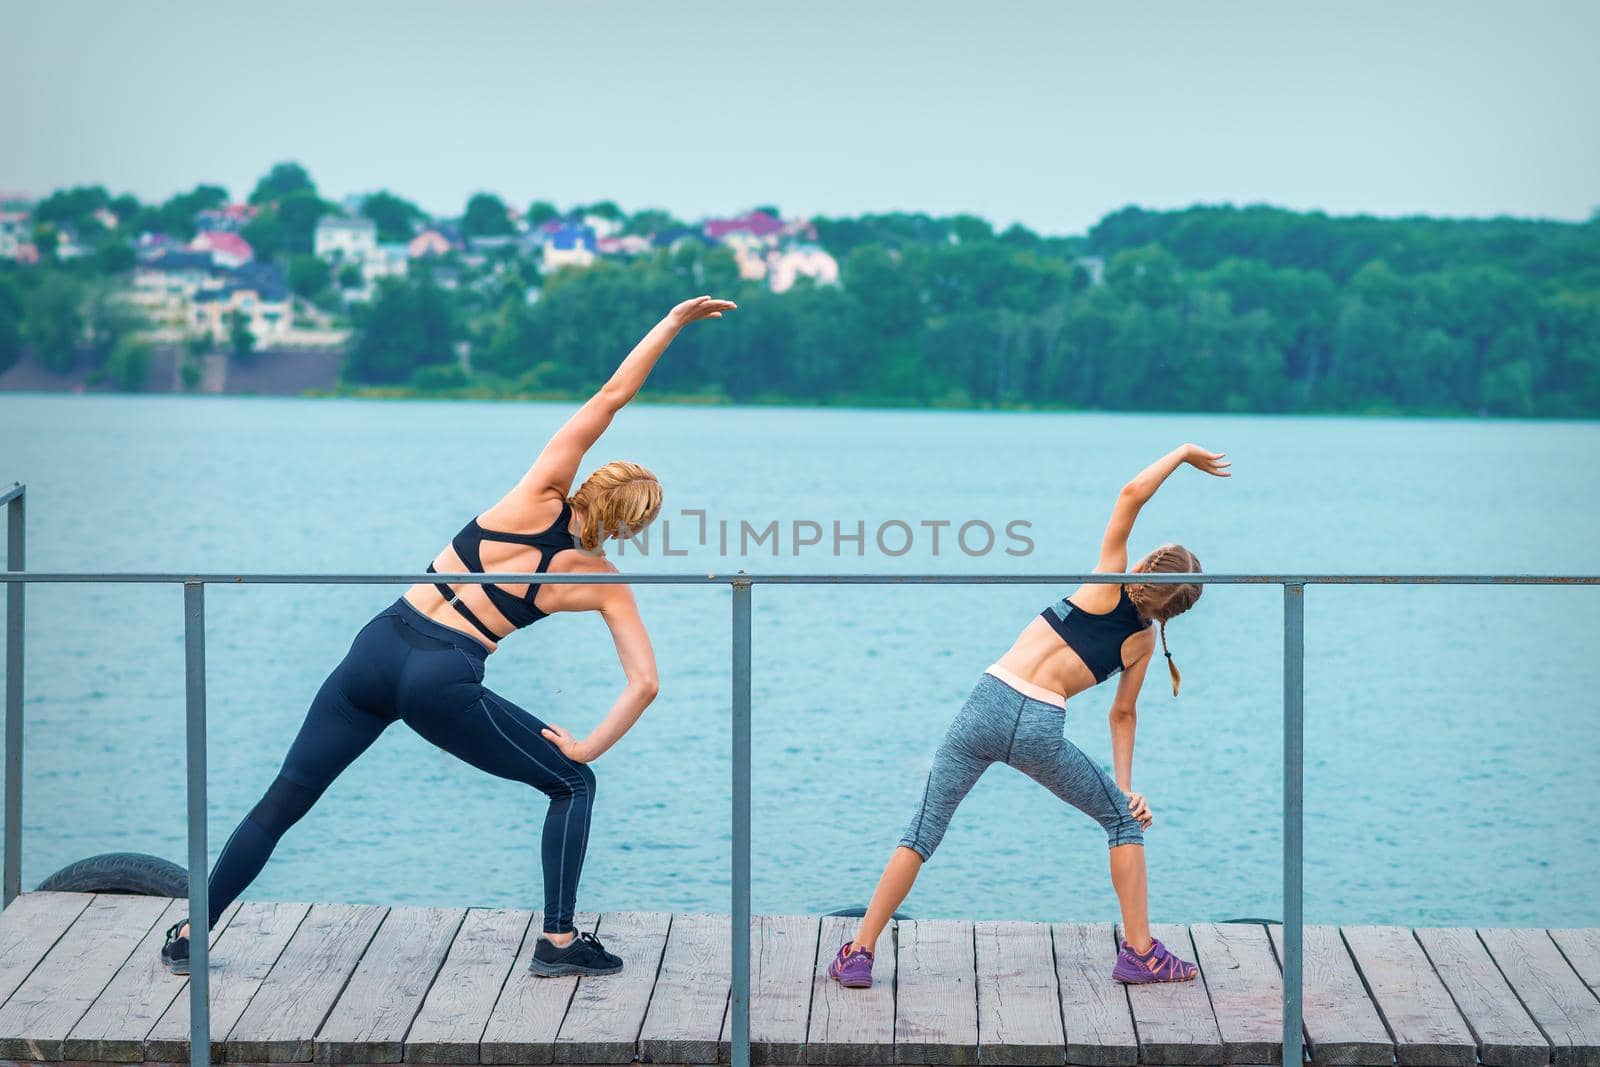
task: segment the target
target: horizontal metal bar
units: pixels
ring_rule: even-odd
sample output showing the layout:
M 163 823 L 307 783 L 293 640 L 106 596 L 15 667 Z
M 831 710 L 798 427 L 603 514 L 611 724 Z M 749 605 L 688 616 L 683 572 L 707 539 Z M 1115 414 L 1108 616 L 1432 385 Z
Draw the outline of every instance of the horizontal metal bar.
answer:
M 69 584 L 77 583 L 134 584 L 392 585 L 413 584 L 520 584 L 727 585 L 743 582 L 766 585 L 966 585 L 1159 584 L 1256 585 L 1473 585 L 1600 586 L 1600 575 L 1338 574 L 1186 574 L 1182 573 L 1002 574 L 748 574 L 545 573 L 523 572 L 454 574 L 233 574 L 0 571 L 0 583 Z
M 6 490 L 0 491 L 0 507 L 9 504 L 12 500 L 24 495 L 25 491 L 25 485 L 14 483 L 12 487 Z

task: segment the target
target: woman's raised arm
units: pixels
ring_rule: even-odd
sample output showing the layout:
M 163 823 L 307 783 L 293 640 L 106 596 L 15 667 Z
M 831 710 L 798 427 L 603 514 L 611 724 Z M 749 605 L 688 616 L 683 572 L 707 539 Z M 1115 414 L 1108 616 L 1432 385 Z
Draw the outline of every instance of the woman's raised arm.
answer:
M 1194 444 L 1184 444 L 1153 462 L 1127 483 L 1120 491 L 1103 538 L 1099 562 L 1094 570 L 1100 573 L 1123 573 L 1127 566 L 1127 542 L 1139 512 L 1171 474 L 1180 466 L 1187 463 L 1206 473 L 1221 477 L 1229 476 L 1226 453 L 1210 451 Z
M 679 303 L 639 341 L 606 383 L 554 434 L 518 485 L 514 493 L 532 502 L 552 496 L 563 498 L 569 494 L 582 458 L 609 426 L 616 413 L 635 397 L 663 353 L 683 327 L 700 319 L 717 318 L 737 306 L 731 301 L 702 296 Z

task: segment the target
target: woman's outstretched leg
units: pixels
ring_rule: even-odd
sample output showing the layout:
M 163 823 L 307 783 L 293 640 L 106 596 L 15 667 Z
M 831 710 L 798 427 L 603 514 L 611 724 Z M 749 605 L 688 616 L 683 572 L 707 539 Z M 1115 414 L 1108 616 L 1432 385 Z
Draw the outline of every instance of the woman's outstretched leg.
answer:
M 884 928 L 908 895 L 924 861 L 923 856 L 909 846 L 901 845 L 895 849 L 875 890 L 850 947 L 852 951 L 860 949 L 873 950 Z
M 213 929 L 224 910 L 255 880 L 286 832 L 305 815 L 342 771 L 373 743 L 392 720 L 357 708 L 344 693 L 338 669 L 321 686 L 278 774 L 265 793 L 228 838 L 209 876 L 207 930 Z M 188 919 L 169 929 L 162 953 L 163 960 L 176 973 L 188 973 L 190 924 Z

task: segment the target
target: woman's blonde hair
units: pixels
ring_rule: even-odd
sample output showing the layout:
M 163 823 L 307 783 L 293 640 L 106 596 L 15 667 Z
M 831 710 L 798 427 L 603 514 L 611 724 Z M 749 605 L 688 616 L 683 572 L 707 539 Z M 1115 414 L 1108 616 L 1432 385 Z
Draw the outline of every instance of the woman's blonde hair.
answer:
M 597 550 L 603 539 L 632 537 L 657 517 L 662 503 L 662 488 L 655 474 L 638 464 L 624 461 L 612 461 L 593 471 L 567 502 L 574 508 L 582 511 L 584 517 L 578 543 L 582 549 L 592 552 Z
M 1178 694 L 1181 677 L 1168 648 L 1165 633 L 1165 622 L 1192 608 L 1199 598 L 1203 587 L 1195 583 L 1184 582 L 1175 584 L 1130 584 L 1126 587 L 1129 598 L 1142 616 L 1159 624 L 1161 645 L 1169 666 L 1174 696 Z M 1137 573 L 1202 573 L 1201 564 L 1191 551 L 1178 544 L 1167 544 L 1158 548 L 1136 567 Z

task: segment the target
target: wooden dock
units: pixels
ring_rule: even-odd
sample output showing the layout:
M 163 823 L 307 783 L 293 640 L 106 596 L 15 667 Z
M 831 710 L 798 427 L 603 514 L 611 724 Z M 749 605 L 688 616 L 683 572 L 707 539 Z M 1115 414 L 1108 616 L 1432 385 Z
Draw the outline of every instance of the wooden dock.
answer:
M 525 970 L 540 926 L 538 914 L 520 910 L 246 902 L 231 908 L 213 934 L 211 1015 L 213 1058 L 231 1063 L 512 1064 L 717 1063 L 730 1059 L 728 916 L 622 912 L 579 917 L 627 962 L 621 975 L 581 980 L 534 978 Z M 752 1039 L 756 1063 L 1009 1065 L 1266 1064 L 1280 1063 L 1279 928 L 1241 923 L 1159 927 L 1156 935 L 1202 966 L 1202 981 L 1127 989 L 1110 981 L 1116 930 L 1109 924 L 901 921 L 880 942 L 873 990 L 845 990 L 825 979 L 824 968 L 854 920 L 763 915 L 752 923 Z M 1304 1025 L 1313 1063 L 1439 1067 L 1600 1067 L 1600 929 L 1473 929 L 1357 926 L 1306 929 Z M 0 914 L 0 1058 L 23 1062 L 174 1063 L 188 1058 L 187 980 L 166 974 L 157 957 L 164 929 L 186 911 L 185 900 L 30 892 Z

